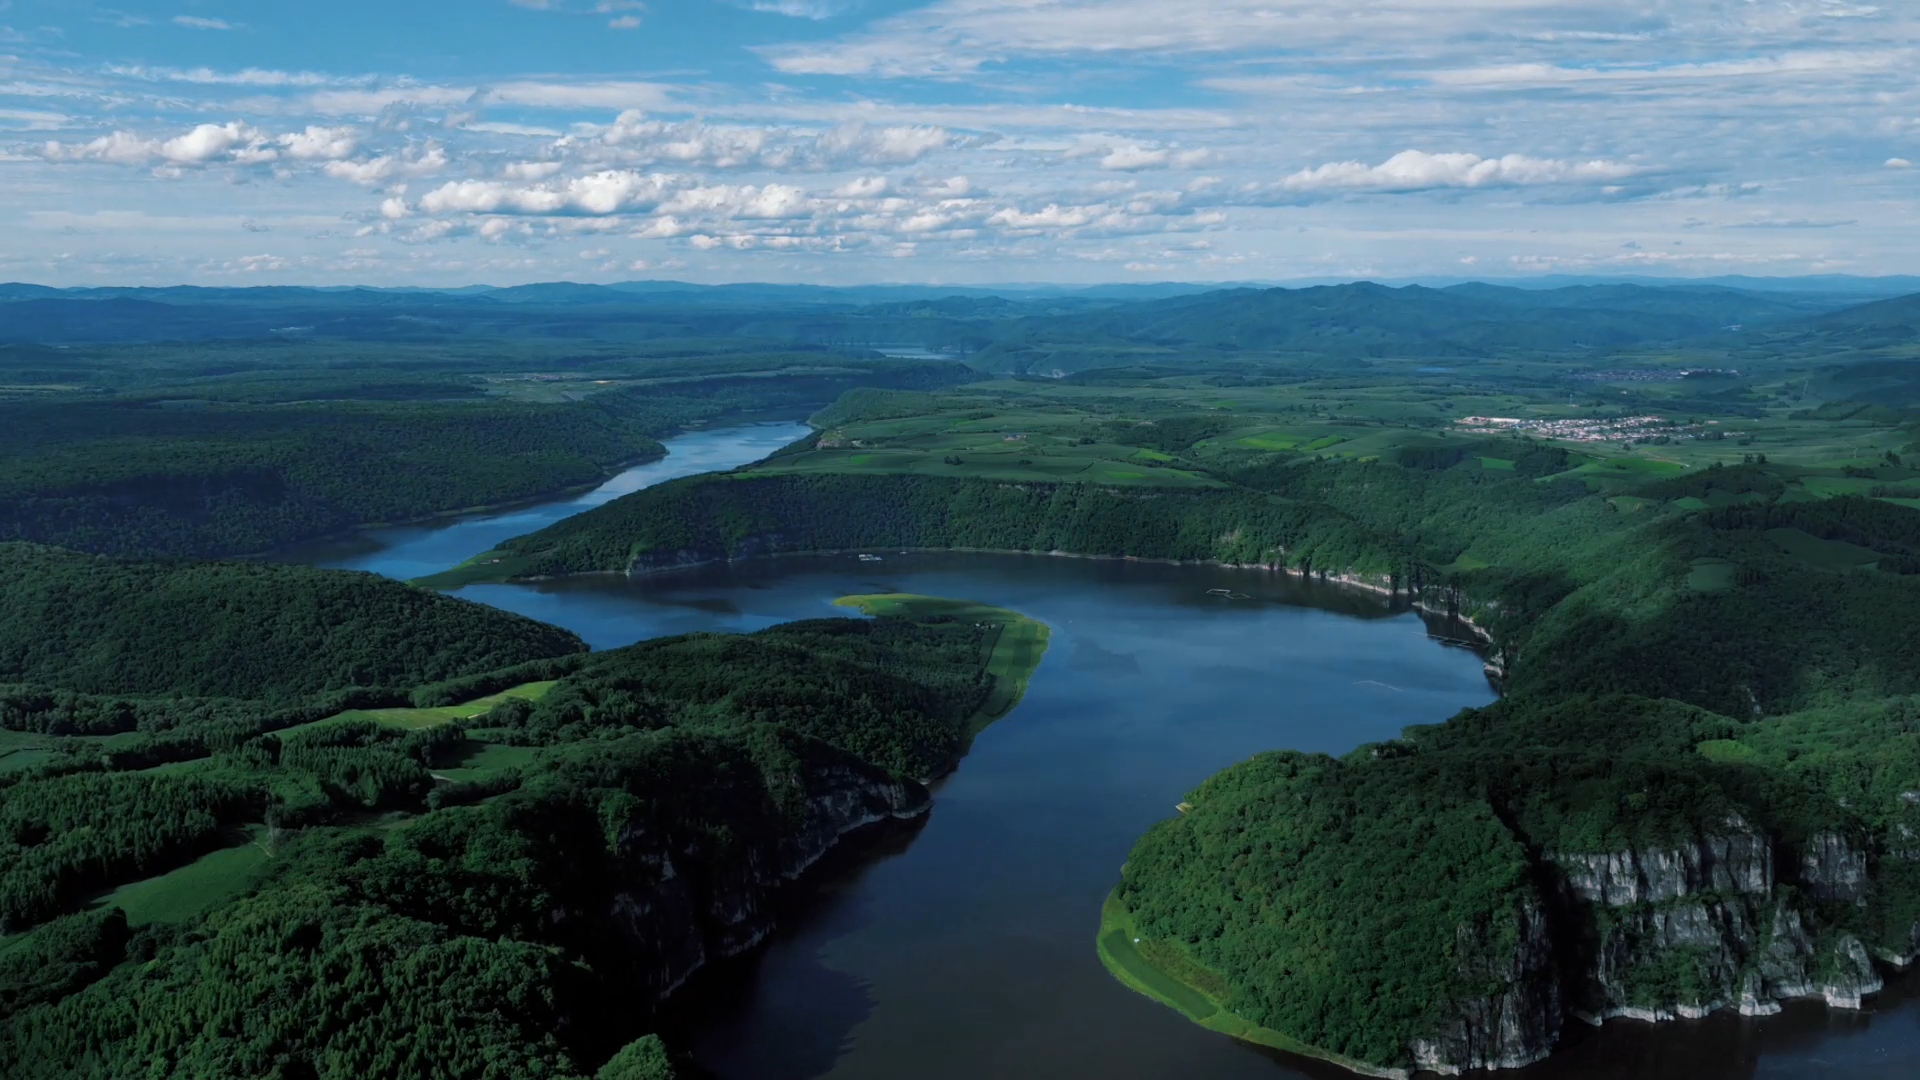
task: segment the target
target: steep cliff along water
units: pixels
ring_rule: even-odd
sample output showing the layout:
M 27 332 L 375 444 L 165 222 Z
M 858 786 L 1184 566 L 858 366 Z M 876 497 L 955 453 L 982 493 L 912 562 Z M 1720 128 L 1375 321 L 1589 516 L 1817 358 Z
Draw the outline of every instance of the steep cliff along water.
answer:
M 1129 1080 L 1351 1077 L 1340 1069 L 1231 1042 L 1124 988 L 1103 971 L 1092 947 L 1102 901 L 1136 838 L 1205 776 L 1258 751 L 1280 747 L 1339 752 L 1492 699 L 1475 653 L 1441 640 L 1454 634 L 1445 624 L 1389 609 L 1378 597 L 1259 572 L 1047 557 L 875 553 L 878 563 L 852 556 L 779 558 L 631 580 L 608 576 L 460 590 L 461 595 L 573 628 L 598 649 L 691 630 L 750 630 L 797 618 L 847 614 L 831 602 L 847 594 L 901 591 L 973 599 L 1018 610 L 1051 624 L 1053 642 L 1020 707 L 982 734 L 958 770 L 939 786 L 926 824 L 887 835 L 867 857 L 838 860 L 763 951 L 701 980 L 678 1004 L 677 1029 L 721 1080 L 1100 1077 Z M 1911 979 L 1894 983 L 1861 1014 L 1797 1003 L 1775 1018 L 1728 1016 L 1654 1026 L 1618 1020 L 1597 1031 L 1575 1024 L 1564 1049 L 1547 1063 L 1503 1076 L 1536 1080 L 1730 1080 L 1748 1077 L 1884 1078 L 1920 1075 L 1920 1004 Z M 532 524 L 521 518 L 496 533 L 480 518 L 436 551 L 403 543 L 329 562 L 405 576 L 442 569 Z M 718 468 L 742 462 L 799 435 L 741 428 L 728 444 L 720 431 L 691 436 Z
M 535 503 L 504 512 L 476 514 L 423 525 L 364 530 L 348 536 L 300 546 L 280 553 L 280 559 L 328 568 L 365 570 L 405 580 L 444 570 L 507 539 L 528 533 L 635 491 L 679 477 L 731 468 L 759 460 L 811 430 L 798 422 L 737 424 L 690 432 L 663 441 L 669 453 L 662 459 L 625 469 L 590 492 L 578 496 Z

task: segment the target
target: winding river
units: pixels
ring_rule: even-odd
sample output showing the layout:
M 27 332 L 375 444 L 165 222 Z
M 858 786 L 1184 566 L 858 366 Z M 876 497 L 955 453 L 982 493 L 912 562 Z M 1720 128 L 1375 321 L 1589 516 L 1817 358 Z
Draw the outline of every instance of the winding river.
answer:
M 939 785 L 933 814 L 818 879 L 776 940 L 754 955 L 701 979 L 676 1005 L 702 1062 L 725 1080 L 1065 1078 L 1275 1080 L 1352 1074 L 1216 1036 L 1120 986 L 1101 969 L 1092 944 L 1101 902 L 1135 839 L 1206 775 L 1262 750 L 1285 747 L 1338 753 L 1493 699 L 1477 658 L 1445 624 L 1356 592 L 1256 571 L 1065 558 L 881 553 L 877 564 L 849 556 L 784 558 L 631 580 L 603 575 L 520 586 L 473 586 L 460 595 L 571 628 L 598 649 L 694 630 L 750 630 L 797 618 L 844 615 L 830 600 L 852 592 L 902 591 L 968 598 L 1019 610 L 1051 624 L 1052 646 L 1019 708 L 982 734 L 958 771 Z M 1597 1032 L 1575 1024 L 1565 1049 L 1548 1062 L 1507 1076 L 1520 1080 L 1920 1077 L 1920 999 L 1908 978 L 1856 1014 L 1805 1003 L 1767 1020 L 1728 1016 L 1657 1026 L 1615 1021 Z M 669 441 L 668 458 L 628 470 L 588 496 L 430 527 L 379 530 L 296 553 L 299 561 L 410 578 L 451 566 L 496 543 L 654 482 L 754 461 L 805 432 L 798 424 L 754 424 L 692 433 Z M 1249 599 L 1221 599 L 1208 590 L 1229 589 Z

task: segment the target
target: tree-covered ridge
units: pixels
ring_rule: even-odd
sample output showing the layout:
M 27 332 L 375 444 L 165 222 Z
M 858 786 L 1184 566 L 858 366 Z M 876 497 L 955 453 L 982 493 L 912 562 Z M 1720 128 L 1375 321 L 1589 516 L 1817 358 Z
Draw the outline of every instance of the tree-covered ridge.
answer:
M 443 597 L 371 575 L 256 563 L 182 563 L 114 559 L 25 544 L 3 544 L 0 555 L 0 684 L 27 684 L 56 691 L 135 697 L 265 699 L 290 704 L 307 697 L 355 688 L 416 686 L 583 650 L 578 638 L 563 630 L 470 602 Z
M 367 712 L 254 734 L 208 756 L 163 769 L 121 768 L 77 738 L 54 763 L 0 775 L 0 932 L 39 928 L 0 945 L 0 1072 L 55 1077 L 156 1070 L 169 1075 L 668 1078 L 690 1074 L 650 1031 L 656 1003 L 693 971 L 758 939 L 772 922 L 776 892 L 846 833 L 876 821 L 915 816 L 929 804 L 918 778 L 943 773 L 964 749 L 983 706 L 1031 673 L 1038 651 L 1009 668 L 998 642 L 1019 616 L 973 605 L 929 600 L 878 619 L 795 622 L 750 635 L 699 634 L 533 664 L 417 690 L 421 704 L 542 675 L 538 694 L 506 697 L 479 717 L 419 727 L 414 713 L 391 724 Z M 183 920 L 71 911 L 93 892 L 226 852 L 243 829 L 272 854 L 239 898 Z M 462 768 L 495 752 L 513 755 L 510 767 Z
M 1034 551 L 1064 550 L 1093 554 L 1253 562 L 1268 561 L 1275 541 L 1305 527 L 1307 512 L 1253 492 L 1216 495 L 1102 489 L 1088 485 L 1023 485 L 943 478 L 756 474 L 690 478 L 648 489 L 510 542 L 451 575 L 533 575 L 603 570 L 638 570 L 784 551 L 837 550 L 879 546 Z
M 1745 722 L 1648 698 L 1515 698 L 1338 759 L 1268 754 L 1218 775 L 1188 797 L 1186 814 L 1157 826 L 1135 846 L 1115 895 L 1142 936 L 1160 945 L 1174 970 L 1244 1019 L 1321 1049 L 1390 1068 L 1415 1065 L 1420 1042 L 1446 1042 L 1475 1012 L 1524 1014 L 1526 1021 L 1506 1045 L 1525 1058 L 1551 1050 L 1566 1008 L 1596 1015 L 1627 1007 L 1653 1012 L 1739 1000 L 1740 993 L 1794 993 L 1794 985 L 1877 988 L 1864 957 L 1909 958 L 1920 946 L 1920 876 L 1911 864 L 1920 773 L 1912 699 Z M 1667 880 L 1644 868 L 1622 873 L 1618 859 L 1654 859 L 1667 852 L 1679 866 Z M 1719 927 L 1695 938 L 1666 920 L 1694 918 Z M 1483 1050 L 1501 1039 L 1484 1028 L 1474 1032 Z
M 36 402 L 2 404 L 6 480 L 0 483 L 0 520 L 5 537 L 109 553 L 205 557 L 254 553 L 364 523 L 417 519 L 434 513 L 523 499 L 599 481 L 617 464 L 661 455 L 656 437 L 701 414 L 670 405 L 636 417 L 597 407 L 477 402 L 162 406 L 77 404 L 65 407 Z
M 393 346 L 405 369 L 315 374 L 293 343 L 180 351 L 129 391 L 78 350 L 0 349 L 14 404 L 176 425 L 79 463 L 72 478 L 139 473 L 197 419 L 311 415 L 318 437 L 358 416 L 614 416 L 610 430 L 854 392 L 814 419 L 821 430 L 759 467 L 646 492 L 481 558 L 467 576 L 652 569 L 787 550 L 954 546 L 1248 562 L 1347 576 L 1470 615 L 1492 633 L 1509 700 L 1342 759 L 1273 754 L 1215 778 L 1181 818 L 1144 838 L 1118 891 L 1146 955 L 1208 998 L 1290 1039 L 1391 1065 L 1469 1062 L 1507 1015 L 1536 1050 L 1568 1009 L 1699 1007 L 1798 986 L 1860 991 L 1855 948 L 1897 957 L 1920 950 L 1916 876 L 1911 544 L 1920 481 L 1897 402 L 1916 398 L 1898 343 L 1768 366 L 1751 352 L 1532 355 L 1526 334 L 1604 331 L 1615 315 L 1544 313 L 1523 327 L 1411 326 L 1446 362 L 1418 359 L 1362 289 L 1318 327 L 1257 310 L 1160 312 L 1102 337 L 1010 339 L 971 358 L 1033 376 L 952 390 L 957 368 L 798 354 L 777 361 L 670 340 L 468 365 Z M 366 685 L 352 638 L 313 659 L 235 637 L 249 687 L 291 679 L 304 689 L 260 697 L 196 666 L 226 661 L 212 649 L 167 660 L 187 620 L 144 604 L 144 577 L 124 605 L 159 628 L 148 637 L 77 601 L 73 611 L 161 654 L 127 668 L 169 690 L 109 690 L 120 661 L 57 625 L 36 632 L 79 658 L 87 680 L 0 690 L 0 921 L 33 933 L 0 943 L 0 1071 L 31 1075 L 136 1069 L 239 1074 L 560 1075 L 661 1075 L 668 1057 L 632 1004 L 764 931 L 767 893 L 844 825 L 917 813 L 927 777 L 961 751 L 990 631 L 964 625 L 809 624 L 745 638 L 697 636 L 604 656 L 533 650 L 507 670 L 447 665 L 390 637 L 408 674 Z M 190 917 L 73 913 L 111 887 L 170 883 L 228 859 L 257 865 Z M 139 544 L 229 542 L 264 504 L 190 483 Z M 1615 904 L 1592 859 L 1708 866 L 1694 893 Z M 1659 423 L 1599 442 L 1492 434 L 1466 417 L 1601 424 L 1647 415 Z M 996 340 L 988 304 L 862 317 L 875 335 L 952 317 L 970 344 Z M 277 633 L 326 618 L 334 584 L 315 579 L 319 603 L 238 612 Z M 176 587 L 221 627 L 223 584 L 186 575 Z M 507 691 L 488 716 L 454 721 L 426 710 Z M 67 663 L 24 634 L 8 646 L 45 673 Z M 413 604 L 385 591 L 352 602 L 403 620 Z M 243 379 L 221 368 L 247 351 L 284 353 Z M 170 489 L 158 475 L 107 500 L 115 508 Z M 384 442 L 339 465 L 385 476 Z M 794 322 L 707 314 L 735 334 Z M 1736 928 L 1676 946 L 1676 924 Z M 275 446 L 257 425 L 222 444 Z M 449 431 L 448 450 L 492 452 Z M 69 505 L 46 521 L 93 521 Z M 299 1004 L 263 1017 L 258 999 Z M 443 1019 L 478 1016 L 466 1036 Z
M 1528 1060 L 1553 1047 L 1563 1009 L 1598 1015 L 1621 1009 L 1668 1011 L 1815 991 L 1846 999 L 1879 986 L 1869 956 L 1905 963 L 1920 950 L 1919 767 L 1912 702 L 1920 582 L 1896 571 L 1920 512 L 1880 501 L 1782 502 L 1765 497 L 1717 509 L 1638 515 L 1589 495 L 1491 541 L 1473 537 L 1463 550 L 1499 555 L 1500 569 L 1449 569 L 1444 577 L 1493 632 L 1506 667 L 1506 701 L 1336 760 L 1265 757 L 1227 771 L 1191 796 L 1189 812 L 1156 828 L 1137 845 L 1116 895 L 1140 933 L 1215 987 L 1222 1008 L 1302 1043 L 1383 1066 L 1480 1062 Z M 1406 539 L 1429 538 L 1435 560 L 1454 548 L 1429 484 L 1393 484 L 1395 512 L 1372 517 L 1363 498 L 1337 502 Z M 1852 545 L 1869 554 L 1850 566 L 1822 564 L 1819 550 L 1781 540 L 1780 529 Z M 1381 476 L 1359 468 L 1332 492 L 1380 486 Z M 1453 845 L 1511 855 L 1482 866 Z M 1480 501 L 1455 505 L 1470 526 Z M 1505 1037 L 1492 1017 L 1521 1018 Z M 1554 546 L 1516 548 L 1529 534 Z
M 1527 863 L 1521 846 L 1485 803 L 1397 775 L 1355 772 L 1325 757 L 1275 752 L 1220 774 L 1188 797 L 1188 813 L 1155 829 L 1134 848 L 1118 896 L 1144 940 L 1179 942 L 1211 977 L 1221 1005 L 1256 1024 L 1341 1056 L 1384 1065 L 1400 1064 L 1411 1041 L 1443 1029 L 1460 999 L 1481 993 L 1486 973 L 1460 969 L 1463 945 L 1492 952 L 1518 938 L 1525 917 Z
M 879 363 L 808 355 L 776 354 L 615 364 L 604 379 L 575 371 L 523 379 L 518 374 L 352 368 L 319 372 L 255 370 L 209 375 L 110 369 L 132 384 L 109 391 L 39 395 L 0 402 L 0 540 L 32 541 L 103 553 L 206 558 L 256 553 L 364 524 L 401 521 L 543 496 L 600 482 L 620 465 L 661 456 L 660 438 L 728 414 L 812 409 L 859 385 L 935 388 L 971 377 L 960 365 L 917 362 Z
M 486 718 L 523 741 L 545 746 L 577 742 L 609 731 L 772 724 L 834 746 L 891 771 L 925 781 L 945 772 L 959 758 L 969 733 L 965 724 L 994 688 L 985 664 L 994 645 L 988 625 L 947 619 L 926 623 L 897 618 L 876 621 L 818 620 L 786 624 L 751 636 L 703 634 L 645 642 L 622 651 L 594 655 L 533 703 L 504 703 Z
M 1439 289 L 1358 283 L 1295 289 L 1156 287 L 1063 291 L 742 285 L 706 289 L 681 283 L 635 283 L 625 286 L 549 283 L 470 293 L 229 289 L 53 289 L 9 285 L 0 297 L 0 341 L 47 343 L 260 340 L 280 345 L 309 340 L 459 343 L 472 340 L 611 342 L 750 339 L 976 350 L 999 370 L 1076 369 L 1075 360 L 1109 361 L 1113 352 L 1251 351 L 1313 356 L 1486 356 L 1525 350 L 1560 353 L 1688 339 L 1726 340 L 1729 323 L 1807 334 L 1830 326 L 1810 317 L 1848 306 L 1842 297 L 1689 285 L 1656 287 L 1618 285 L 1532 290 L 1475 283 Z M 1860 319 L 1907 328 L 1901 314 L 1867 307 Z
M 815 418 L 821 436 L 757 467 L 664 485 L 503 546 L 462 573 L 649 572 L 694 562 L 807 550 L 974 548 L 1253 563 L 1348 577 L 1472 619 L 1490 633 L 1507 700 L 1338 760 L 1274 754 L 1228 771 L 1190 798 L 1190 810 L 1142 839 L 1114 896 L 1139 952 L 1244 1031 L 1385 1068 L 1518 1063 L 1550 1050 L 1566 1015 L 1687 1010 L 1822 991 L 1843 1002 L 1878 985 L 1872 959 L 1920 954 L 1920 774 L 1908 702 L 1919 690 L 1920 581 L 1909 566 L 1920 515 L 1897 486 L 1911 475 L 1898 451 L 1840 468 L 1727 455 L 1694 468 L 1517 438 L 1299 427 L 1194 404 L 1205 391 L 1154 392 L 1149 374 L 1090 387 L 854 394 Z M 1058 482 L 1044 478 L 1045 457 L 1126 452 L 1210 482 Z

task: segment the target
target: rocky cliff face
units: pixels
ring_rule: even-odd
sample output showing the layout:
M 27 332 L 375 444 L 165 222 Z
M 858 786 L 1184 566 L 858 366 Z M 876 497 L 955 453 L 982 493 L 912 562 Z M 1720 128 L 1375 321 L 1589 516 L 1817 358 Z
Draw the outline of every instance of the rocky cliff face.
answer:
M 1418 1069 L 1454 1076 L 1468 1069 L 1516 1068 L 1541 1060 L 1551 1053 L 1561 1033 L 1562 1013 L 1554 942 L 1544 910 L 1531 904 L 1515 913 L 1510 928 L 1511 946 L 1504 949 L 1492 948 L 1489 938 L 1506 937 L 1462 926 L 1455 952 L 1463 958 L 1460 973 L 1465 981 L 1502 988 L 1498 992 L 1457 1002 L 1458 1013 L 1448 1026 L 1431 1038 L 1415 1040 L 1410 1049 Z
M 909 819 L 926 813 L 932 803 L 925 787 L 912 781 L 893 779 L 876 769 L 847 766 L 808 772 L 805 797 L 780 834 L 721 855 L 633 822 L 620 831 L 615 846 L 625 885 L 611 896 L 610 914 L 635 956 L 645 987 L 654 1000 L 664 999 L 707 963 L 746 951 L 766 938 L 775 926 L 775 901 L 782 890 L 853 833 L 884 821 Z
M 1772 843 L 1749 828 L 1743 820 L 1736 817 L 1728 820 L 1725 831 L 1668 849 L 1634 850 L 1602 853 L 1557 855 L 1554 860 L 1565 874 L 1568 887 L 1583 901 L 1611 907 L 1663 903 L 1705 892 L 1723 892 L 1765 896 L 1775 886 Z
M 1823 831 L 1790 848 L 1733 816 L 1719 827 L 1677 844 L 1602 852 L 1560 853 L 1548 858 L 1559 879 L 1541 905 L 1520 910 L 1505 934 L 1461 928 L 1462 983 L 1500 988 L 1490 995 L 1458 1000 L 1454 1017 L 1441 1031 L 1409 1046 L 1416 1068 L 1443 1074 L 1523 1066 L 1548 1056 L 1559 1039 L 1564 1014 L 1595 1024 L 1618 1016 L 1654 1021 L 1701 1017 L 1724 1007 L 1750 1016 L 1777 1013 L 1786 999 L 1820 998 L 1833 1008 L 1857 1009 L 1884 986 L 1874 958 L 1901 968 L 1920 955 L 1920 923 L 1873 948 L 1847 929 L 1846 910 L 1865 911 L 1876 894 L 1871 862 L 1843 833 Z
M 631 559 L 625 571 L 630 577 L 730 560 L 747 559 L 782 553 L 790 549 L 783 534 L 776 532 L 746 537 L 731 551 L 719 546 L 652 550 L 640 553 Z
M 1852 848 L 1844 837 L 1831 831 L 1815 835 L 1801 854 L 1800 878 L 1811 894 L 1821 899 L 1859 902 L 1865 898 L 1868 878 L 1866 853 Z
M 1810 916 L 1812 903 L 1864 904 L 1870 888 L 1866 856 L 1836 832 L 1815 834 L 1783 863 L 1793 871 L 1785 885 L 1776 878 L 1775 842 L 1734 817 L 1720 830 L 1668 848 L 1556 855 L 1574 918 L 1589 940 L 1569 994 L 1576 1015 L 1593 1023 L 1619 1015 L 1653 1021 L 1705 1015 L 1719 1008 L 1735 1008 L 1748 1016 L 1777 1012 L 1783 1000 L 1818 996 L 1834 1007 L 1856 1009 L 1883 986 L 1866 945 L 1857 937 Z

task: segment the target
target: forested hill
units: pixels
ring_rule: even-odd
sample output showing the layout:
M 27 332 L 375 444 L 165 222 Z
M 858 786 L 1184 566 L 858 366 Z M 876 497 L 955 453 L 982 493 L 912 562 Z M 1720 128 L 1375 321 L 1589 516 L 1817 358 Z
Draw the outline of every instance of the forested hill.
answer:
M 411 687 L 585 650 L 574 634 L 493 608 L 437 595 L 372 575 L 257 563 L 175 563 L 101 557 L 11 542 L 0 549 L 0 682 L 97 695 L 214 697 L 287 701 L 357 687 Z
M 688 564 L 787 552 L 902 547 L 1079 553 L 1161 559 L 1265 563 L 1277 557 L 1277 544 L 1289 543 L 1303 564 L 1318 550 L 1328 565 L 1343 567 L 1374 555 L 1371 538 L 1331 507 L 1301 506 L 1246 490 L 1176 491 L 1111 489 L 1089 484 L 1008 483 L 947 477 L 836 475 L 763 475 L 744 473 L 683 479 L 647 489 L 509 542 L 457 570 L 427 580 L 428 584 L 599 571 L 642 572 Z M 1310 531 L 1322 547 L 1306 542 Z
M 1011 701 L 1003 681 L 1025 685 L 1045 636 L 1023 633 L 1019 649 L 1000 645 L 1018 616 L 976 606 L 893 598 L 898 615 L 874 620 L 815 620 L 742 636 L 706 634 L 654 641 L 548 666 L 545 676 L 459 718 L 433 710 L 354 714 L 252 737 L 222 752 L 159 769 L 129 770 L 77 746 L 37 769 L 0 774 L 0 933 L 36 930 L 0 943 L 0 1075 L 55 1079 L 104 1075 L 456 1077 L 653 1080 L 689 1077 L 656 1037 L 658 1003 L 695 971 L 756 944 L 774 927 L 779 891 L 850 834 L 925 813 L 931 799 L 920 781 L 952 766 L 988 700 Z M 76 911 L 91 892 L 145 879 L 95 911 Z
M 1573 1016 L 1678 1015 L 1820 995 L 1843 1005 L 1875 991 L 1885 970 L 1920 962 L 1920 629 L 1920 514 L 1902 449 L 1818 449 L 1843 465 L 1773 463 L 1701 425 L 1684 446 L 1670 435 L 1643 452 L 1355 420 L 1351 375 L 1298 386 L 1136 371 L 1106 382 L 1047 380 L 926 395 L 857 394 L 822 416 L 819 437 L 753 468 L 659 486 L 503 546 L 447 579 L 592 570 L 648 573 L 696 562 L 798 551 L 958 547 L 1249 563 L 1341 576 L 1473 619 L 1488 633 L 1505 700 L 1342 757 L 1276 752 L 1221 773 L 1135 846 L 1107 912 L 1100 948 L 1121 977 L 1220 1030 L 1385 1069 L 1510 1067 L 1548 1054 Z M 1772 438 L 1781 428 L 1723 420 Z
M 1417 286 L 1394 288 L 1365 282 L 1298 289 L 1236 290 L 1132 305 L 1106 312 L 1029 321 L 1001 336 L 1008 343 L 1119 340 L 1158 344 L 1349 355 L 1480 355 L 1515 349 L 1562 351 L 1634 345 L 1719 334 L 1730 325 L 1787 322 L 1830 308 L 1828 303 L 1707 287 L 1593 286 L 1534 291 L 1478 284 L 1435 290 Z
M 0 286 L 0 341 L 36 344 L 248 340 L 279 342 L 314 340 L 457 343 L 485 340 L 643 342 L 743 339 L 855 348 L 905 344 L 967 352 L 1029 348 L 1148 346 L 1346 356 L 1392 355 L 1481 356 L 1521 350 L 1568 352 L 1723 336 L 1728 329 L 1792 324 L 1845 307 L 1850 298 L 1827 291 L 1758 291 L 1711 285 L 1590 285 L 1532 290 L 1477 283 L 1437 289 L 1358 283 L 1298 288 L 1141 287 L 1077 292 L 911 288 L 825 289 L 804 287 L 658 288 L 557 283 L 457 292 L 299 289 L 107 289 L 70 291 Z
M 424 372 L 407 363 L 301 367 L 302 351 L 223 357 L 232 369 L 208 376 L 215 362 L 147 367 L 155 358 L 114 350 L 72 353 L 0 350 L 0 381 L 49 382 L 54 390 L 12 399 L 0 391 L 0 540 L 23 540 L 111 554 L 207 558 L 255 554 L 366 524 L 396 522 L 550 495 L 599 483 L 622 465 L 663 455 L 659 439 L 723 416 L 774 411 L 796 417 L 860 386 L 931 389 L 973 378 L 971 371 L 952 363 L 858 360 L 802 353 L 701 356 L 645 361 L 590 357 L 556 373 L 488 372 L 484 378 L 446 358 Z

